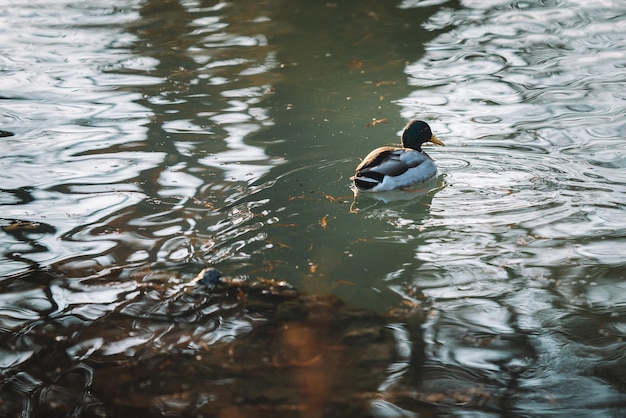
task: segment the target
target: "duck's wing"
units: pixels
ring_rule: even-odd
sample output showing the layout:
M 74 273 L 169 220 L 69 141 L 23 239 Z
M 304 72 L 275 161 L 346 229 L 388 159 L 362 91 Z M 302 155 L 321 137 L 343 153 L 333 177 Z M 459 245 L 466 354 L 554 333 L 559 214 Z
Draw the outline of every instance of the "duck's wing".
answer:
M 410 167 L 403 160 L 402 156 L 404 150 L 393 147 L 383 147 L 376 149 L 366 156 L 362 162 L 357 166 L 355 175 L 351 177 L 358 189 L 367 190 L 371 189 L 382 183 L 386 176 L 395 177 L 405 173 Z
M 382 147 L 376 149 L 369 153 L 357 167 L 356 172 L 357 177 L 360 173 L 375 172 L 384 175 L 396 176 L 405 172 L 409 167 L 402 162 L 401 157 L 403 150 L 393 147 Z
M 414 150 L 410 150 L 391 147 L 381 147 L 369 153 L 357 168 L 355 175 L 351 178 L 359 189 L 364 190 L 370 190 L 387 181 L 385 179 L 399 178 L 410 169 L 415 168 L 419 166 L 430 159 L 425 153 Z M 411 183 L 416 181 L 413 176 L 409 179 L 404 179 Z M 391 185 L 396 183 L 392 180 Z
M 367 173 L 373 172 L 383 176 L 390 176 L 394 177 L 404 174 L 408 169 L 416 167 L 430 158 L 424 153 L 413 150 L 409 150 L 391 147 L 382 147 L 373 151 L 365 157 L 363 161 L 356 167 L 356 176 Z

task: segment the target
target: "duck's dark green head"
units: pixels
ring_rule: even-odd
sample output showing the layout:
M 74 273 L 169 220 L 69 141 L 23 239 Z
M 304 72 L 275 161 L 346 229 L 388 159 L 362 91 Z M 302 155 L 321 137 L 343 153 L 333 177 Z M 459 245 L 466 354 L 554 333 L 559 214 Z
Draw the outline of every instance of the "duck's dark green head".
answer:
M 433 135 L 430 127 L 426 122 L 418 120 L 411 120 L 406 126 L 402 134 L 402 146 L 405 148 L 409 148 L 421 151 L 421 145 L 427 142 L 431 142 L 435 144 L 443 146 L 445 144 Z

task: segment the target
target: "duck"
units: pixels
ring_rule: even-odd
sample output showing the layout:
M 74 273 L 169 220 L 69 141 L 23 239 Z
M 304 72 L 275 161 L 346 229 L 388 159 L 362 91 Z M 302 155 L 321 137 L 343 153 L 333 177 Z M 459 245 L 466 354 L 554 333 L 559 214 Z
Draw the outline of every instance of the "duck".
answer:
M 430 127 L 426 122 L 419 120 L 411 120 L 404 128 L 401 137 L 402 147 L 383 146 L 371 151 L 356 168 L 356 174 L 350 178 L 353 182 L 353 189 L 356 195 L 359 191 L 368 192 L 376 192 L 403 189 L 410 186 L 428 181 L 437 175 L 437 168 L 433 159 L 420 147 L 427 142 L 442 146 L 446 145 L 433 134 Z

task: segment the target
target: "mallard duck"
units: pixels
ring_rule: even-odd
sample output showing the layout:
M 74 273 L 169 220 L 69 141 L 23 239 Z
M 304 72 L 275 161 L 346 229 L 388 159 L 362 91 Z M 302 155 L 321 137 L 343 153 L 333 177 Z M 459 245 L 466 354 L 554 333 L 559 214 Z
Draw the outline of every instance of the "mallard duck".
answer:
M 432 158 L 421 149 L 422 144 L 429 142 L 442 146 L 445 144 L 433 135 L 430 127 L 426 122 L 418 120 L 411 120 L 404 129 L 401 136 L 402 148 L 387 146 L 378 148 L 369 153 L 357 167 L 355 175 L 351 179 L 354 185 L 355 191 L 376 192 L 400 189 L 429 180 L 437 174 L 437 168 Z

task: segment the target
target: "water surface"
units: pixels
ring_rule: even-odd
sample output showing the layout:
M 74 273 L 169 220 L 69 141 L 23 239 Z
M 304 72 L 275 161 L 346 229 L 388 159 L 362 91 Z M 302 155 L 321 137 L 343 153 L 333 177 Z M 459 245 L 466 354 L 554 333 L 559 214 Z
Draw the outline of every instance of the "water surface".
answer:
M 155 416 L 504 416 L 621 416 L 626 412 L 624 243 L 626 50 L 626 8 L 619 2 L 404 1 L 400 2 L 172 2 L 43 0 L 2 6 L 0 42 L 0 151 L 0 330 L 0 411 L 7 416 L 110 416 L 139 413 Z M 348 180 L 360 158 L 379 145 L 397 143 L 399 130 L 410 118 L 425 118 L 447 147 L 430 149 L 441 175 L 418 192 L 352 196 Z M 188 283 L 206 265 L 216 265 L 233 285 L 224 289 L 198 288 Z

